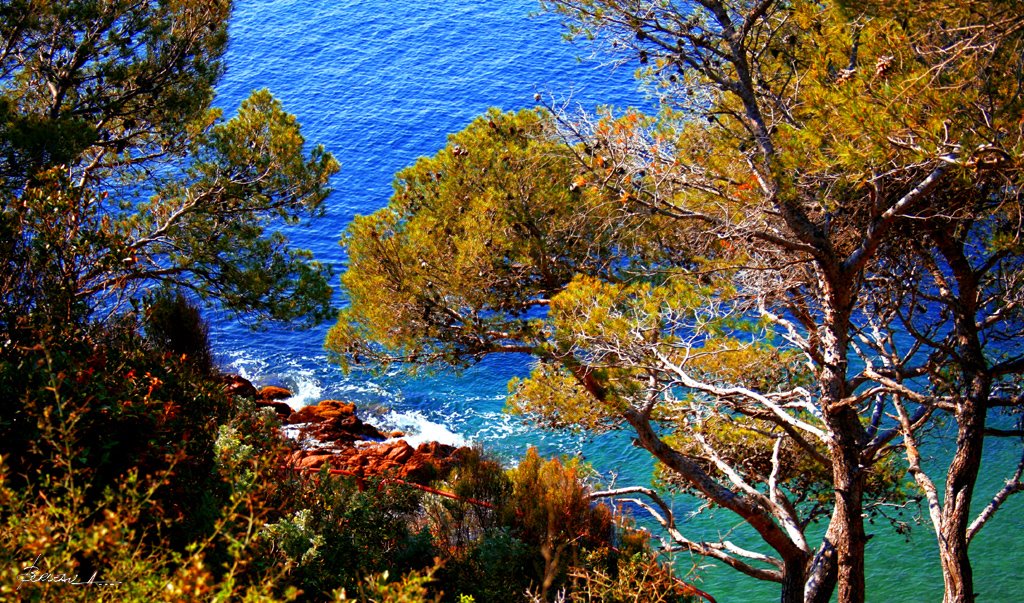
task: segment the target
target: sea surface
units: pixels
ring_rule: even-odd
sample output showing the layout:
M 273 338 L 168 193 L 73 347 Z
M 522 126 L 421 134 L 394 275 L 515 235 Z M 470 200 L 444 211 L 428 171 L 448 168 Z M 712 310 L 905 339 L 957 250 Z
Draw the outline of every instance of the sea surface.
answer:
M 340 274 L 346 261 L 338 239 L 354 215 L 371 213 L 388 202 L 393 174 L 423 155 L 433 154 L 445 144 L 447 134 L 458 131 L 491 106 L 510 111 L 535 106 L 535 93 L 558 105 L 594 110 L 598 105 L 650 107 L 651 103 L 638 91 L 629 66 L 615 70 L 590 57 L 590 49 L 564 42 L 560 22 L 551 15 L 530 16 L 540 8 L 533 0 L 508 0 L 395 2 L 382 0 L 237 0 L 231 23 L 226 76 L 220 85 L 216 102 L 229 117 L 252 90 L 266 87 L 300 120 L 307 142 L 324 144 L 342 164 L 323 220 L 288 231 L 295 245 L 310 249 Z M 405 431 L 415 440 L 438 440 L 456 444 L 479 443 L 511 463 L 532 445 L 545 455 L 580 454 L 607 480 L 619 486 L 650 483 L 652 462 L 624 433 L 593 438 L 538 431 L 502 412 L 509 378 L 529 372 L 529 359 L 518 357 L 489 360 L 461 374 L 421 376 L 346 374 L 328 362 L 321 346 L 329 324 L 302 332 L 279 326 L 253 333 L 221 315 L 213 315 L 211 336 L 220 364 L 261 384 L 282 384 L 296 393 L 288 402 L 295 407 L 332 397 L 356 402 L 365 417 L 383 427 Z M 868 526 L 875 536 L 868 545 L 868 601 L 910 602 L 941 601 L 942 585 L 933 536 L 915 508 L 898 517 L 912 528 L 909 537 L 897 535 L 886 519 Z M 1024 499 L 1008 504 L 972 545 L 979 602 L 1024 601 L 1024 577 L 1019 570 L 1024 551 Z M 697 567 L 694 579 L 721 602 L 778 600 L 778 588 L 687 556 L 674 560 L 684 573 Z M 723 511 L 688 520 L 697 503 L 682 497 L 674 501 L 685 531 L 711 538 L 724 533 L 741 544 L 754 542 L 736 519 Z M 1010 445 L 992 447 L 978 494 L 995 492 L 1018 450 Z M 344 294 L 336 291 L 337 305 L 344 305 Z

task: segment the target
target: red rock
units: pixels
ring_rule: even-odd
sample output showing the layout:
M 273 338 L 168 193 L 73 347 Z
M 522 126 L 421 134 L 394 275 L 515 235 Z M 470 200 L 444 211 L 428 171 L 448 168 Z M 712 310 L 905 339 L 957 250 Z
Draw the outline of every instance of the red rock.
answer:
M 271 408 L 283 419 L 287 418 L 293 411 L 289 405 L 283 402 L 277 401 L 268 401 L 256 400 L 256 407 L 264 407 Z
M 252 398 L 257 397 L 258 393 L 254 385 L 248 380 L 238 375 L 223 375 L 221 378 L 225 385 L 225 392 L 233 396 Z
M 418 456 L 414 456 L 403 465 L 402 470 L 397 474 L 402 478 L 415 483 L 427 484 L 437 478 L 439 474 L 438 467 L 426 457 Z
M 385 458 L 389 459 L 398 463 L 404 462 L 413 456 L 415 451 L 405 440 L 399 440 L 385 448 Z
M 318 468 L 328 461 L 332 459 L 334 455 L 326 454 L 314 454 L 305 457 L 300 460 L 296 466 L 300 469 Z
M 436 442 L 425 443 L 414 448 L 405 440 L 382 442 L 387 437 L 375 427 L 358 419 L 354 404 L 333 400 L 325 400 L 315 405 L 303 407 L 289 416 L 287 422 L 293 424 L 303 424 L 300 430 L 301 437 L 313 439 L 333 449 L 329 455 L 321 449 L 292 456 L 297 466 L 315 468 L 328 461 L 333 468 L 344 470 L 360 478 L 371 478 L 386 475 L 425 485 L 447 473 L 460 462 L 464 450 Z M 391 437 L 401 436 L 400 432 L 390 432 Z
M 285 388 L 276 386 L 265 386 L 258 391 L 258 398 L 264 401 L 281 400 L 290 398 L 294 395 L 291 391 Z
M 354 404 L 333 400 L 324 400 L 315 405 L 304 406 L 290 416 L 288 422 L 293 424 L 296 423 L 312 423 L 324 421 L 332 417 L 347 416 L 355 416 L 355 408 Z
M 339 400 L 324 400 L 315 405 L 317 414 L 325 419 L 335 417 L 354 417 L 356 410 L 354 403 L 338 401 Z
M 386 436 L 373 426 L 365 423 L 356 416 L 354 404 L 331 400 L 324 400 L 316 405 L 306 406 L 291 414 L 285 421 L 290 424 L 307 424 L 300 432 L 303 437 L 325 442 L 349 444 L 356 441 L 367 440 L 385 440 Z
M 372 460 L 364 469 L 367 476 L 381 476 L 387 472 L 388 470 L 398 466 L 398 463 L 377 457 Z
M 446 458 L 452 454 L 455 450 L 455 447 L 437 442 L 426 442 L 419 445 L 416 450 L 417 453 L 434 457 Z

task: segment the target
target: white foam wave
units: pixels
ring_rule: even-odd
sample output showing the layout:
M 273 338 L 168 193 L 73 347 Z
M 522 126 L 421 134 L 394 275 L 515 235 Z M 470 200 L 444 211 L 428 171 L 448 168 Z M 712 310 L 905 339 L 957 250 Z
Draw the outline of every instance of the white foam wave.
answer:
M 434 441 L 458 447 L 470 445 L 470 441 L 463 436 L 454 432 L 445 425 L 430 420 L 420 411 L 390 411 L 374 421 L 383 431 L 398 430 L 405 434 L 402 438 L 414 447 L 422 443 Z
M 232 359 L 226 365 L 228 371 L 236 374 L 250 381 L 256 381 L 267 369 L 268 363 L 262 359 L 256 358 L 243 351 L 233 351 L 226 354 Z
M 292 377 L 294 384 L 292 388 L 293 396 L 284 400 L 283 401 L 296 410 L 304 406 L 318 402 L 322 399 L 323 391 L 323 387 L 312 371 L 306 370 L 301 370 L 294 373 Z
M 346 381 L 338 385 L 339 392 L 350 395 L 354 394 L 359 395 L 371 394 L 380 397 L 397 398 L 398 394 L 389 390 L 385 387 L 368 380 L 366 381 Z

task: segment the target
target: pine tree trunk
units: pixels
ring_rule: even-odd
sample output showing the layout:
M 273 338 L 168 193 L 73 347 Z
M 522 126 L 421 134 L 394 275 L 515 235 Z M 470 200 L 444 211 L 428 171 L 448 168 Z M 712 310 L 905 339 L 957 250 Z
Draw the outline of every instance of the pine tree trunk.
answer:
M 804 603 L 829 603 L 833 592 L 835 591 L 837 579 L 837 566 L 836 551 L 832 543 L 832 537 L 830 532 L 826 532 L 822 545 L 812 561 L 806 575 L 806 582 L 804 588 Z
M 972 568 L 967 555 L 966 542 L 956 543 L 948 541 L 944 544 L 940 544 L 940 559 L 943 570 L 944 588 L 944 594 L 943 603 L 972 603 L 975 599 L 973 593 L 973 581 Z M 955 535 L 949 535 L 956 539 Z
M 821 332 L 823 364 L 819 373 L 821 405 L 824 421 L 829 431 L 829 457 L 832 463 L 834 502 L 833 514 L 827 533 L 834 548 L 837 568 L 838 603 L 863 603 L 865 599 L 865 585 L 864 580 L 866 539 L 863 522 L 863 495 L 864 473 L 861 464 L 861 455 L 864 432 L 856 407 L 850 405 L 847 399 L 847 377 L 849 342 L 849 329 L 854 287 L 849 276 L 834 266 L 830 278 L 824 277 L 820 281 L 828 302 L 823 306 L 824 314 Z
M 783 571 L 783 577 L 781 587 L 781 595 L 780 599 L 782 603 L 804 603 L 804 590 L 805 584 L 807 563 L 805 558 L 795 558 L 793 559 L 786 559 Z
M 863 472 L 860 466 L 859 447 L 840 440 L 834 448 L 833 457 L 835 463 L 834 470 L 835 508 L 833 516 L 836 527 L 836 536 L 834 542 L 836 548 L 838 599 L 839 603 L 863 603 L 865 599 L 865 554 L 866 536 L 864 531 L 862 495 L 863 487 Z M 853 411 L 853 421 L 857 421 L 857 414 Z M 844 436 L 841 440 L 849 439 Z
M 981 463 L 988 406 L 992 385 L 975 317 L 978 310 L 979 288 L 978 275 L 972 267 L 965 250 L 965 243 L 937 229 L 933 234 L 933 238 L 951 268 L 957 284 L 954 301 L 949 306 L 955 311 L 956 349 L 962 382 L 968 388 L 957 402 L 956 417 L 958 430 L 955 455 L 948 468 L 938 538 L 940 557 L 944 579 L 944 603 L 970 603 L 974 601 L 973 573 L 968 553 L 967 533 L 974 490 Z
M 983 448 L 986 416 L 986 401 L 990 393 L 991 379 L 979 370 L 970 379 L 970 388 L 966 399 L 960 402 L 957 412 L 957 451 L 947 471 L 947 480 L 941 519 L 939 550 L 944 580 L 944 603 L 974 603 L 973 571 L 968 554 L 967 530 L 970 519 L 970 505 L 973 499 L 973 491 L 980 469 Z

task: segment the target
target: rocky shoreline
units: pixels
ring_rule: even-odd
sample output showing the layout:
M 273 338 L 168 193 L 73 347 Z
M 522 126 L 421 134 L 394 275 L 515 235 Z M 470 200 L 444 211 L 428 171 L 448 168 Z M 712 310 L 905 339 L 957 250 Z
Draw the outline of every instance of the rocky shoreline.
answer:
M 276 386 L 267 386 L 257 389 L 251 382 L 237 375 L 225 376 L 226 391 L 231 395 L 253 399 L 257 406 L 274 410 L 282 422 L 282 431 L 298 443 L 298 448 L 288 457 L 289 466 L 301 471 L 318 470 L 325 466 L 359 478 L 391 477 L 425 485 L 434 480 L 446 476 L 461 460 L 470 449 L 464 447 L 458 448 L 438 442 L 425 442 L 414 448 L 404 438 L 401 432 L 382 433 L 377 427 L 363 421 L 358 417 L 354 403 L 328 399 L 294 410 L 282 400 L 292 397 L 292 391 Z

